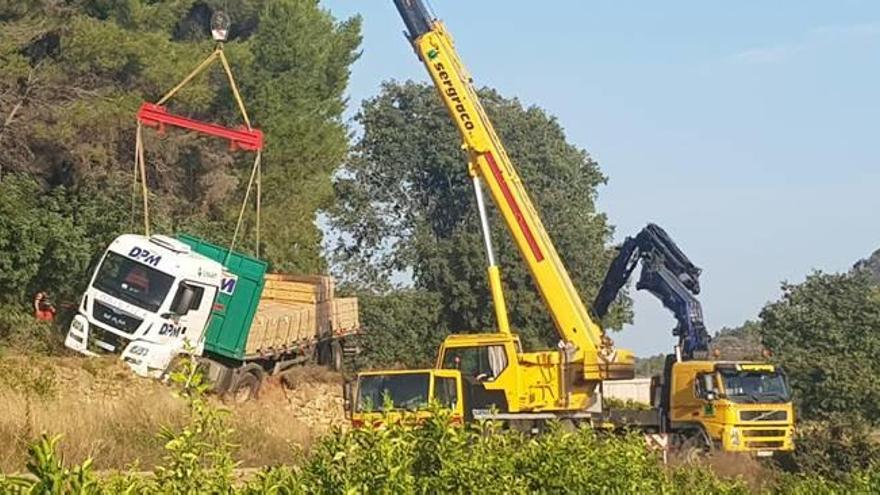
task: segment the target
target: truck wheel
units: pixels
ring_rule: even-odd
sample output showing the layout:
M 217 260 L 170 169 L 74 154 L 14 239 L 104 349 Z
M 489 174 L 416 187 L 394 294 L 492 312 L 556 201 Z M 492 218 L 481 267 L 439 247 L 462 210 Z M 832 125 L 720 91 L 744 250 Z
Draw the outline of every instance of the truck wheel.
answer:
M 245 372 L 239 376 L 235 383 L 230 390 L 229 394 L 233 402 L 238 403 L 243 403 L 258 397 L 261 383 L 261 379 L 256 373 L 250 372 Z
M 343 350 L 341 344 L 337 341 L 333 341 L 330 345 L 330 361 L 329 363 L 330 367 L 333 371 L 340 372 L 343 367 Z
M 703 458 L 712 450 L 711 442 L 703 429 L 696 430 L 680 434 L 679 441 L 676 449 L 681 459 L 690 464 L 698 463 Z
M 318 364 L 324 366 L 328 366 L 331 364 L 332 354 L 331 345 L 327 342 L 319 343 L 316 350 L 317 360 Z

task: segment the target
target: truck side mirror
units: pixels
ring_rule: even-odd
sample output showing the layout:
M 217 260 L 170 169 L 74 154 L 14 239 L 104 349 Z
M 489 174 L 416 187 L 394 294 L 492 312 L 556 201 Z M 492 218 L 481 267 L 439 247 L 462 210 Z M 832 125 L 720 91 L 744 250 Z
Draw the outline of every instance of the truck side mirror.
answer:
M 175 298 L 175 303 L 171 310 L 174 315 L 181 316 L 185 315 L 189 311 L 195 296 L 195 289 L 191 286 L 182 282 L 180 285 L 178 297 Z

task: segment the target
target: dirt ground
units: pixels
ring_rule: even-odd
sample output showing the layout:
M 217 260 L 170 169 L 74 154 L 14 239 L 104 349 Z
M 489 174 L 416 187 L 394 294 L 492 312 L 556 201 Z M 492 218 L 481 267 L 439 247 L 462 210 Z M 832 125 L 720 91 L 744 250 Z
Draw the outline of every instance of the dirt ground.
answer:
M 162 444 L 157 435 L 162 427 L 178 427 L 184 423 L 186 414 L 185 403 L 174 395 L 171 387 L 154 380 L 138 378 L 116 359 L 68 357 L 4 357 L 0 358 L 0 472 L 14 472 L 23 470 L 29 442 L 43 432 L 63 435 L 60 445 L 67 461 L 76 463 L 92 456 L 97 469 L 152 468 L 163 456 Z M 230 411 L 230 422 L 235 431 L 237 454 L 244 467 L 276 464 L 291 460 L 294 449 L 306 449 L 332 426 L 345 427 L 341 376 L 318 367 L 304 367 L 293 372 L 294 389 L 285 388 L 279 380 L 272 379 L 266 383 L 258 400 L 243 404 L 227 404 L 214 397 L 216 404 Z

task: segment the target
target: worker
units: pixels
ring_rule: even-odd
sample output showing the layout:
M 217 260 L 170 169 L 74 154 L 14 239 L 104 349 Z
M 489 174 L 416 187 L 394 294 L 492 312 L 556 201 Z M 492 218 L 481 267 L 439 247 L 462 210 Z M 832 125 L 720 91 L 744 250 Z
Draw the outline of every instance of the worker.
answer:
M 54 321 L 56 310 L 54 306 L 49 299 L 47 294 L 41 291 L 36 294 L 34 301 L 34 305 L 35 317 L 37 320 L 50 322 Z

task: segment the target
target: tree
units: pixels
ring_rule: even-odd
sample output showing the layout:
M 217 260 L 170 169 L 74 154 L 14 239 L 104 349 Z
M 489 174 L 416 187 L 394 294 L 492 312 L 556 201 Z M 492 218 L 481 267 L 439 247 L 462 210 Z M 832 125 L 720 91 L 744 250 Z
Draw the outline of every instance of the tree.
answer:
M 811 275 L 802 284 L 783 284 L 783 297 L 778 301 L 767 305 L 761 312 L 760 330 L 764 343 L 775 353 L 775 359 L 788 371 L 802 419 L 829 419 L 841 414 L 854 415 L 876 426 L 880 423 L 880 384 L 876 379 L 880 371 L 880 361 L 876 358 L 880 350 L 880 288 L 873 286 L 869 274 L 858 272 L 843 274 L 825 274 L 817 272 Z
M 330 207 L 334 199 L 331 177 L 348 153 L 348 135 L 342 117 L 346 104 L 344 96 L 350 73 L 350 67 L 359 56 L 361 18 L 355 17 L 339 23 L 327 12 L 318 8 L 315 0 L 277 0 L 268 2 L 261 15 L 261 23 L 253 44 L 253 70 L 248 76 L 245 89 L 257 106 L 257 117 L 268 134 L 266 158 L 265 227 L 273 235 L 266 242 L 266 254 L 276 269 L 309 273 L 322 271 L 324 267 L 321 251 L 322 236 L 316 222 L 316 212 Z
M 385 367 L 431 367 L 442 339 L 448 334 L 447 327 L 440 320 L 441 305 L 438 295 L 416 290 L 401 290 L 393 293 L 380 295 L 364 294 L 359 295 L 360 317 L 365 330 L 362 338 L 363 353 L 358 356 L 358 368 Z
M 486 278 L 486 256 L 483 248 L 472 186 L 467 174 L 465 156 L 459 147 L 460 139 L 433 87 L 419 83 L 386 83 L 378 96 L 365 102 L 356 118 L 364 130 L 337 182 L 338 203 L 331 213 L 332 223 L 340 232 L 335 248 L 337 267 L 354 285 L 385 291 L 397 280 L 410 277 L 415 288 L 439 295 L 443 322 L 454 332 L 488 329 L 495 325 Z M 587 302 L 598 287 L 614 252 L 606 247 L 613 231 L 595 205 L 596 189 L 606 180 L 588 153 L 568 143 L 559 122 L 538 107 L 524 108 L 520 102 L 487 89 L 479 93 L 531 195 L 576 285 Z M 558 338 L 527 270 L 496 211 L 492 208 L 492 229 L 512 323 L 529 346 L 553 344 Z M 628 318 L 629 301 L 626 295 L 605 324 L 615 328 Z

